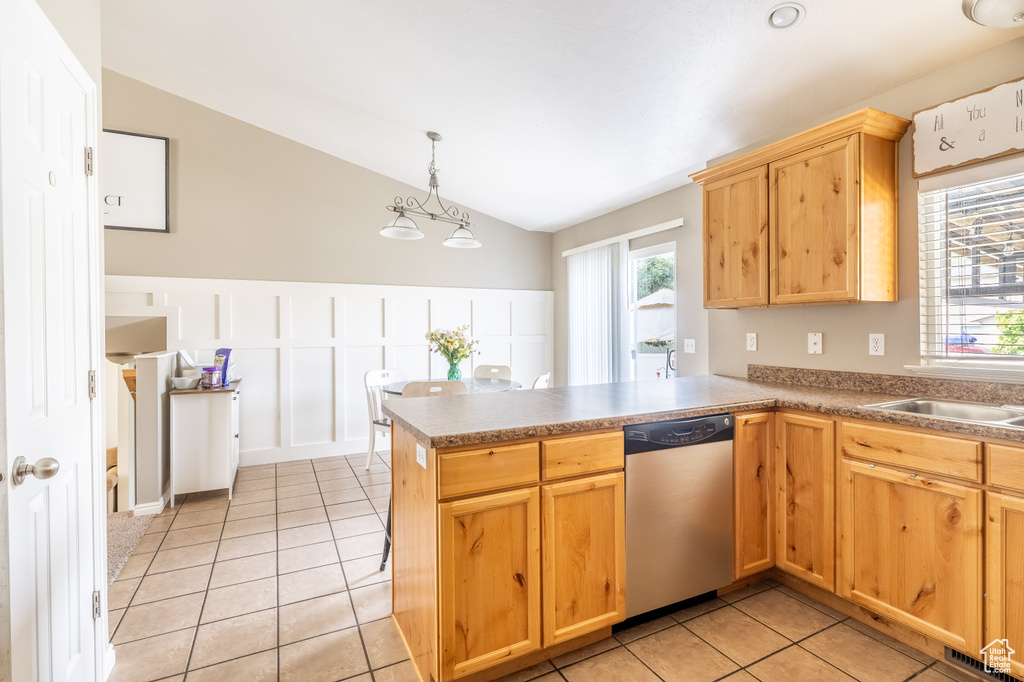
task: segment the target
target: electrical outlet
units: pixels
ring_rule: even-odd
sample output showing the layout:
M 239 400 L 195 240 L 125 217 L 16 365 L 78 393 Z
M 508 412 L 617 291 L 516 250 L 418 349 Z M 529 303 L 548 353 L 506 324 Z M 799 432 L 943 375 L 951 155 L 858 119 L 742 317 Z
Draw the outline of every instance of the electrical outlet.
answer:
M 695 339 L 684 339 L 684 353 L 695 353 Z
M 885 356 L 885 334 L 869 334 L 869 355 Z
M 808 354 L 822 354 L 823 350 L 822 333 L 808 333 Z
M 746 333 L 746 351 L 757 351 L 757 333 Z

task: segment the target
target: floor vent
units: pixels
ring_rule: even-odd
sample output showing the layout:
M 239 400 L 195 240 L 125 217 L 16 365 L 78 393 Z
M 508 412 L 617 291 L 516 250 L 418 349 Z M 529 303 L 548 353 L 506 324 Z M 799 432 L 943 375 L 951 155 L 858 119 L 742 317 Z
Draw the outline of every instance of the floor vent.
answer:
M 945 660 L 953 665 L 985 679 L 1001 682 L 1024 682 L 1018 678 L 1001 672 L 986 672 L 986 666 L 982 661 L 947 647 L 945 649 Z

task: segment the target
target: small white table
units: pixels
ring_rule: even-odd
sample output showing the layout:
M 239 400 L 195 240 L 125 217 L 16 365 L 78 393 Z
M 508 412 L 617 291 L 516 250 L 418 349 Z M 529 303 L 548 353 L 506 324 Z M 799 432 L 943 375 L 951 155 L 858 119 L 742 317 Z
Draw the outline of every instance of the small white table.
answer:
M 194 389 L 172 390 L 170 396 L 170 507 L 174 508 L 176 496 L 189 493 L 227 488 L 231 500 L 239 459 L 239 380 L 226 387 L 211 389 Z
M 519 390 L 523 386 L 518 382 L 506 380 L 483 378 L 475 378 L 472 377 L 460 379 L 466 385 L 468 394 L 499 392 Z M 387 384 L 382 388 L 383 392 L 394 396 L 401 396 L 403 388 L 411 381 L 398 381 Z

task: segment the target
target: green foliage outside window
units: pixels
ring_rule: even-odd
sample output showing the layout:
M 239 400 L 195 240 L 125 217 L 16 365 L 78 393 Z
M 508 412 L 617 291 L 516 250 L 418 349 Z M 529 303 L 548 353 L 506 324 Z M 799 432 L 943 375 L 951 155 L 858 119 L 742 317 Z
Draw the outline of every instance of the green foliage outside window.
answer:
M 996 318 L 997 327 L 1000 333 L 999 342 L 992 352 L 1001 355 L 1024 355 L 1024 310 L 1012 310 L 1002 313 L 997 313 Z

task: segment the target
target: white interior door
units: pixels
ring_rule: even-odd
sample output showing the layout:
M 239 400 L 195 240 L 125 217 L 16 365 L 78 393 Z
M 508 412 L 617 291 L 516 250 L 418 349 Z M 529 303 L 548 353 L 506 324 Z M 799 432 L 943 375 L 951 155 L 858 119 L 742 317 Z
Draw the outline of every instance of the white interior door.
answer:
M 2 250 L 2 327 L 0 331 L 0 386 L 5 397 L 0 414 L 0 440 L 7 479 L 0 489 L 5 512 L 0 529 L 9 570 L 4 601 L 9 593 L 9 653 L 0 674 L 14 680 L 92 680 L 96 678 L 96 633 L 91 604 L 95 573 L 93 494 L 94 415 L 89 393 L 89 372 L 94 351 L 92 246 L 96 225 L 89 212 L 93 180 L 85 176 L 85 152 L 92 118 L 91 85 L 41 18 L 38 8 L 24 0 L 4 0 L 0 5 L 0 242 Z M 30 465 L 51 457 L 59 463 L 59 471 L 49 479 L 28 475 L 19 486 L 12 469 L 20 456 Z

